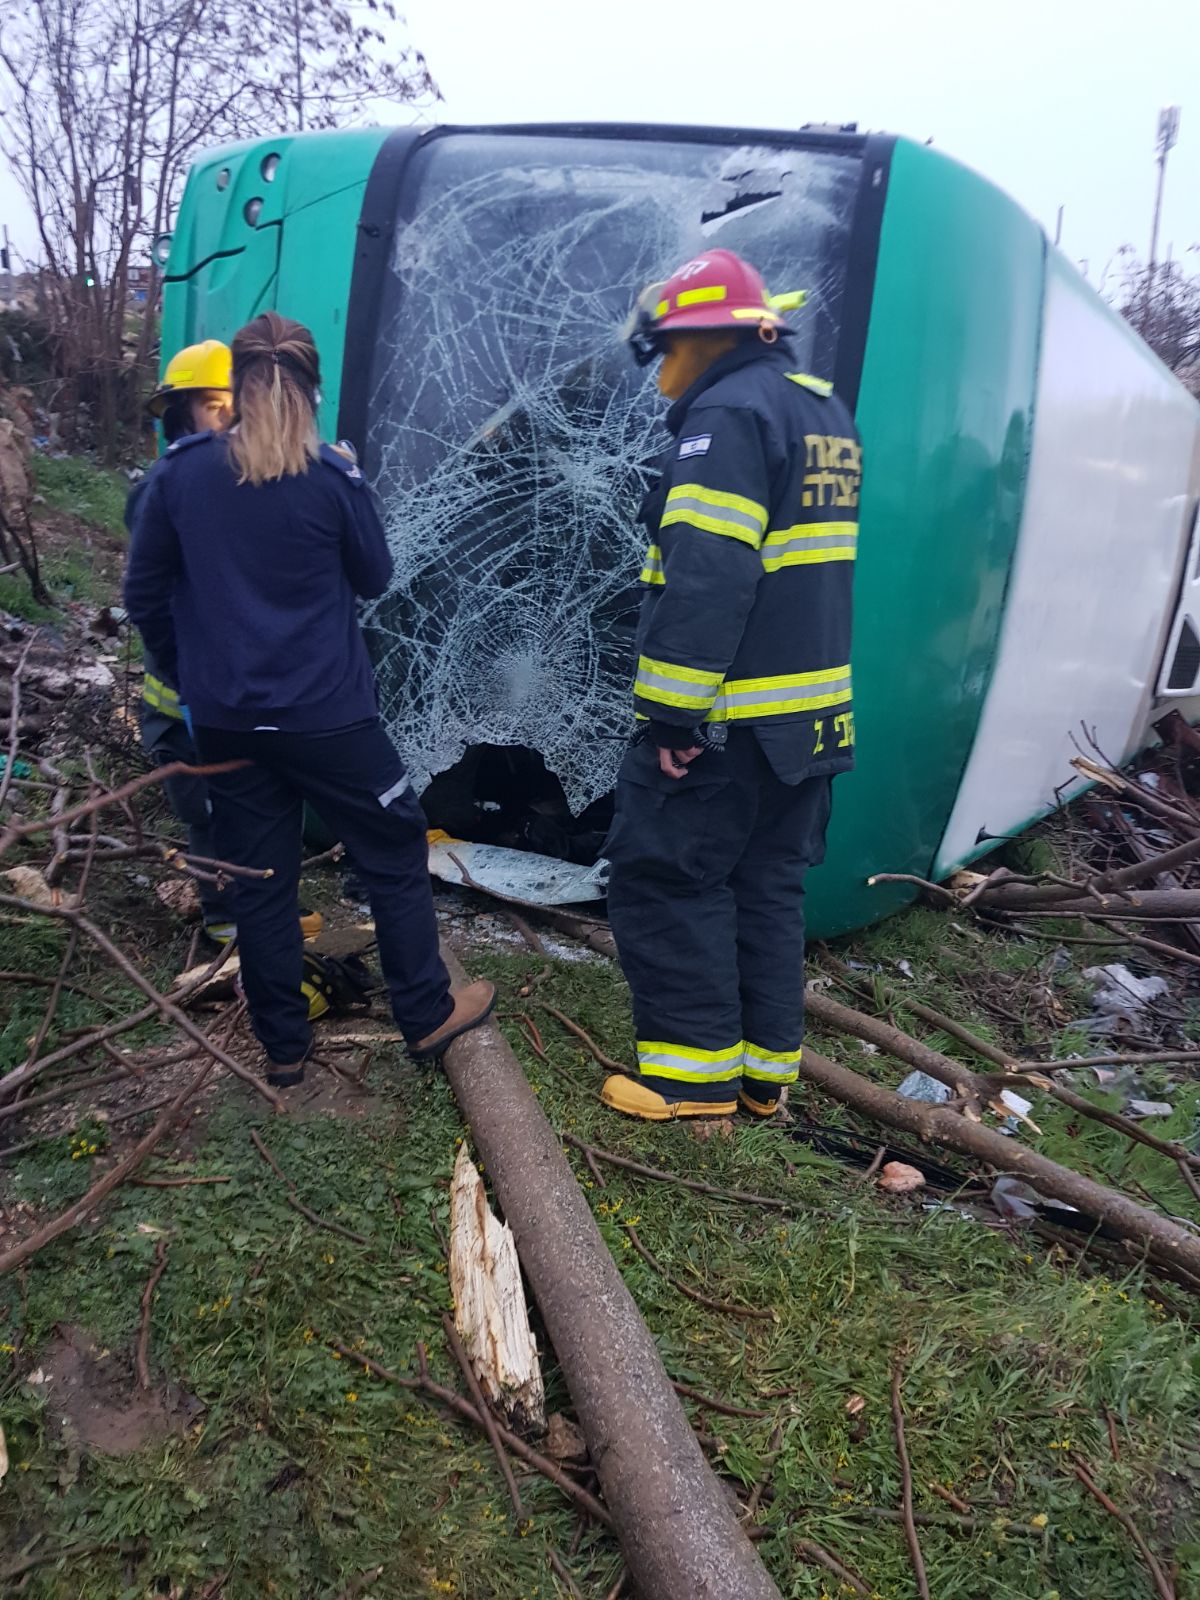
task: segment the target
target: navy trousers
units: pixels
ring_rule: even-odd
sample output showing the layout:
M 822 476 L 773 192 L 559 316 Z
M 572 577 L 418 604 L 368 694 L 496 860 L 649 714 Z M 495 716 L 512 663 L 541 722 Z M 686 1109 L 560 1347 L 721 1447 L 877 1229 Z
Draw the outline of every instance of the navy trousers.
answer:
M 659 772 L 657 748 L 645 742 L 630 749 L 619 776 L 614 822 L 604 852 L 611 864 L 608 906 L 621 964 L 632 994 L 639 1067 L 644 1082 L 668 1098 L 728 1102 L 740 1091 L 767 1102 L 797 1076 L 804 1022 L 804 880 L 808 869 L 822 860 L 832 792 L 828 775 L 786 784 L 775 775 L 751 729 L 734 727 L 724 751 L 701 754 L 679 781 Z
M 205 779 L 178 774 L 165 780 L 163 785 L 170 809 L 187 830 L 188 847 L 196 855 L 212 858 L 219 857 L 212 820 L 209 786 Z M 155 765 L 165 766 L 180 761 L 195 764 L 198 756 L 182 717 L 173 717 L 143 702 L 141 712 L 141 731 L 143 747 Z M 213 884 L 198 879 L 196 885 L 205 926 L 212 928 L 232 923 L 234 919 L 234 894 L 232 888 L 219 889 Z
M 411 1044 L 437 1029 L 452 1012 L 449 976 L 441 959 L 427 860 L 426 819 L 400 759 L 377 720 L 325 733 L 235 732 L 197 727 L 195 741 L 206 763 L 245 757 L 254 765 L 210 778 L 219 855 L 235 865 L 273 869 L 270 879 L 238 879 L 235 905 L 242 979 L 254 1030 L 272 1063 L 289 1064 L 305 1058 L 312 1042 L 306 1000 L 302 994 L 302 941 L 296 913 L 302 847 L 301 824 L 304 802 L 309 802 L 350 853 L 365 886 L 374 918 L 380 958 L 395 1021 Z

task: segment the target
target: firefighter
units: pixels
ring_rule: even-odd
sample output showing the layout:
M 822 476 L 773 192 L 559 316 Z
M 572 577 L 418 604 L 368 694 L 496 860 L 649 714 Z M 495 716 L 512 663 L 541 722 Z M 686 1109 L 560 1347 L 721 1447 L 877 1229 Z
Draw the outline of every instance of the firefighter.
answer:
M 854 736 L 850 673 L 851 590 L 861 477 L 861 447 L 852 418 L 827 381 L 796 369 L 782 307 L 802 303 L 800 294 L 771 299 L 757 270 L 728 250 L 713 248 L 643 294 L 627 332 L 639 365 L 658 359 L 671 443 L 639 513 L 647 532 L 634 701 L 639 730 L 622 766 L 606 854 L 610 862 L 609 910 L 623 969 L 632 992 L 640 1076 L 608 1078 L 601 1097 L 613 1109 L 653 1121 L 745 1111 L 767 1118 L 798 1073 L 803 1029 L 804 879 L 823 856 L 832 777 L 853 765 Z
M 168 363 L 162 382 L 147 403 L 147 412 L 159 421 L 167 446 L 188 435 L 227 427 L 231 410 L 231 353 L 227 345 L 214 339 L 181 349 Z M 158 765 L 197 760 L 176 687 L 149 651 L 144 652 L 141 717 L 142 742 L 147 755 Z M 216 857 L 207 784 L 204 780 L 179 773 L 163 782 L 167 799 L 176 818 L 187 827 L 189 849 L 198 856 Z M 199 880 L 197 884 L 205 933 L 217 942 L 226 943 L 234 934 L 232 887 Z M 142 477 L 129 494 L 125 510 L 125 524 L 132 533 L 136 512 L 161 461 Z
M 237 882 L 237 915 L 241 978 L 254 1030 L 268 1056 L 267 1081 L 282 1087 L 302 1082 L 313 1038 L 303 984 L 304 954 L 294 915 L 301 863 L 302 805 L 310 803 L 347 846 L 368 889 L 380 958 L 395 1017 L 415 1057 L 436 1058 L 456 1036 L 484 1022 L 494 1005 L 494 986 L 482 980 L 454 990 L 441 958 L 428 866 L 425 818 L 403 764 L 380 724 L 372 670 L 357 619 L 356 597 L 377 597 L 387 588 L 393 567 L 380 517 L 362 473 L 349 454 L 319 443 L 316 416 L 320 385 L 319 355 L 308 329 L 269 310 L 246 325 L 233 340 L 234 420 L 229 430 L 181 439 L 172 446 L 137 517 L 125 585 L 127 610 L 161 660 L 174 670 L 190 707 L 198 752 L 208 762 L 245 764 L 209 778 L 220 856 L 239 866 L 269 870 Z

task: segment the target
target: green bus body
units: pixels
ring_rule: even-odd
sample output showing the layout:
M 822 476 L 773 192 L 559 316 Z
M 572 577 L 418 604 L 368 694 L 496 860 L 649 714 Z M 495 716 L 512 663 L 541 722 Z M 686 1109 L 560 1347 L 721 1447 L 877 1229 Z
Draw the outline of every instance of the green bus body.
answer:
M 904 140 L 838 138 L 813 133 L 814 146 L 853 149 L 864 170 L 850 241 L 844 317 L 834 375 L 855 403 L 866 459 L 856 589 L 855 681 L 858 768 L 837 782 L 826 864 L 812 875 L 808 919 L 815 935 L 833 935 L 885 915 L 914 896 L 911 884 L 870 885 L 875 873 L 928 876 L 945 861 L 947 829 L 970 764 L 991 759 L 976 742 L 999 654 L 1025 650 L 1019 620 L 1005 615 L 1019 543 L 1053 537 L 1025 522 L 1047 279 L 1048 248 L 1041 229 L 999 189 L 938 152 Z M 163 355 L 204 337 L 228 338 L 247 319 L 270 306 L 311 326 L 322 356 L 321 431 L 369 446 L 375 308 L 392 253 L 392 228 L 420 205 L 420 196 L 395 199 L 412 153 L 457 134 L 443 128 L 423 135 L 370 130 L 257 140 L 206 155 L 190 175 L 170 253 L 164 298 Z M 1174 487 L 1179 533 L 1164 532 L 1161 613 L 1165 630 L 1185 549 L 1187 507 Z M 1054 796 L 1039 789 L 1027 803 L 1016 788 L 987 824 L 998 833 L 1050 808 Z M 735 132 L 724 136 L 729 145 L 803 147 L 806 136 Z M 479 136 L 595 137 L 596 129 L 468 130 Z M 714 130 L 624 130 L 622 141 L 710 138 Z M 979 847 L 969 828 L 953 857 L 964 861 Z M 1183 439 L 1196 418 L 1172 398 Z M 1095 301 L 1096 327 L 1112 337 L 1111 315 Z

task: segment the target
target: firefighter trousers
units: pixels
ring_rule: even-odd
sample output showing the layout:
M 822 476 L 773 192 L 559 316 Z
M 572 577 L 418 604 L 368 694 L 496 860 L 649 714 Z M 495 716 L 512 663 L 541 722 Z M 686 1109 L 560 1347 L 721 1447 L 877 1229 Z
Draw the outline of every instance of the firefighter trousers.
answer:
M 209 786 L 205 779 L 184 774 L 175 774 L 162 783 L 168 803 L 175 816 L 187 829 L 188 847 L 197 856 L 215 858 L 219 855 L 214 834 Z M 183 717 L 173 717 L 143 702 L 141 713 L 141 733 L 143 746 L 149 759 L 160 767 L 182 761 L 195 765 L 198 756 Z M 231 887 L 222 888 L 204 880 L 196 880 L 196 886 L 205 928 L 223 928 L 234 921 L 234 895 Z
M 380 960 L 395 1019 L 410 1044 L 440 1028 L 452 1010 L 449 976 L 441 959 L 428 864 L 425 816 L 399 757 L 377 720 L 323 733 L 234 732 L 197 727 L 196 743 L 206 763 L 246 757 L 253 765 L 209 778 L 220 854 L 234 865 L 272 869 L 272 877 L 237 880 L 236 913 L 242 981 L 254 1030 L 272 1063 L 288 1065 L 303 1059 L 312 1045 L 307 1001 L 302 992 L 302 939 L 296 913 L 302 850 L 301 819 L 307 800 L 346 847 L 366 888 L 375 923 Z
M 732 728 L 725 750 L 701 754 L 678 781 L 659 772 L 657 748 L 644 742 L 628 752 L 619 777 L 614 820 L 604 851 L 611 864 L 608 906 L 622 967 L 631 991 L 640 1071 L 644 1083 L 673 1100 L 729 1102 L 741 1091 L 769 1103 L 797 1074 L 804 1023 L 804 882 L 807 869 L 823 859 L 833 780 L 823 775 L 787 785 L 776 776 L 750 728 Z

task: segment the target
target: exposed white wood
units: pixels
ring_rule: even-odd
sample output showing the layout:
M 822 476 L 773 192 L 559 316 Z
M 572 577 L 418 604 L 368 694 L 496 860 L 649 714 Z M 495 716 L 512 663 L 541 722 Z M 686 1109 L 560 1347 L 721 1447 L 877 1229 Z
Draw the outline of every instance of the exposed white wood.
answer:
M 511 1230 L 491 1213 L 480 1177 L 464 1142 L 456 1161 L 451 1196 L 450 1278 L 456 1324 L 483 1392 L 523 1431 L 543 1434 L 546 1427 L 544 1391 L 536 1344 L 530 1325 L 518 1258 Z

